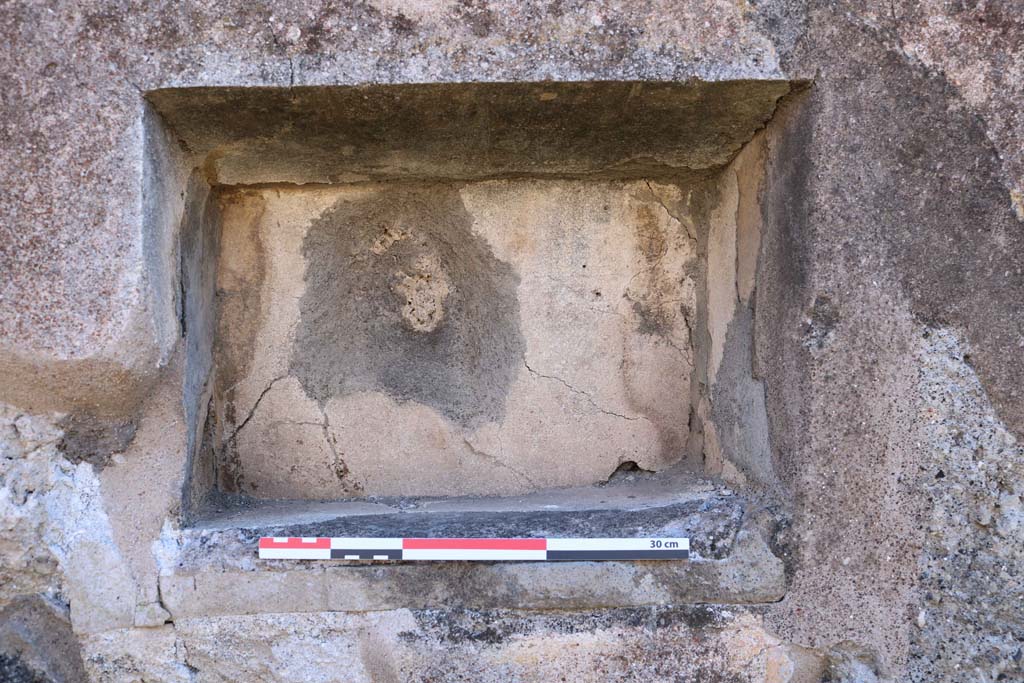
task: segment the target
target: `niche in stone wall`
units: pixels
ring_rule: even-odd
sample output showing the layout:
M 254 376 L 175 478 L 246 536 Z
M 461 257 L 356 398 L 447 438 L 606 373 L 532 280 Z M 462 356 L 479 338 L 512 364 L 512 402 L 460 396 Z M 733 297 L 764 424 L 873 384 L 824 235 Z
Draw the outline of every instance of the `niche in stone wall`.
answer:
M 674 473 L 720 471 L 723 434 L 714 434 L 708 372 L 718 373 L 726 342 L 722 311 L 752 289 L 751 248 L 735 230 L 739 214 L 752 208 L 738 199 L 736 156 L 766 123 L 791 84 L 780 81 L 732 81 L 719 83 L 573 83 L 461 84 L 273 89 L 207 88 L 150 92 L 149 102 L 195 166 L 181 241 L 181 306 L 189 363 L 186 397 L 194 432 L 189 501 L 199 507 L 214 499 L 326 500 L 436 496 L 507 496 L 604 483 L 617 472 Z M 747 419 L 739 414 L 730 423 L 730 434 Z

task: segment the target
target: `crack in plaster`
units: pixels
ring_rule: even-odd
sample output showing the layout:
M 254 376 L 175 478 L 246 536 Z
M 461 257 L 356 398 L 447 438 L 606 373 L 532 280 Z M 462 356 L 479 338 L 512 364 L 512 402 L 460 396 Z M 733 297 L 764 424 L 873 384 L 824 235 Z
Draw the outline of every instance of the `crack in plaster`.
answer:
M 285 379 L 289 376 L 284 374 L 273 379 L 261 393 L 257 398 L 252 407 L 249 411 L 246 417 L 242 422 L 232 433 L 225 442 L 230 443 L 234 441 L 242 429 L 250 422 L 263 399 L 278 381 Z
M 690 226 L 677 215 L 670 210 L 664 202 L 661 197 L 653 188 L 649 180 L 644 181 L 653 198 L 663 209 L 667 215 L 685 228 L 689 237 L 692 239 L 696 239 L 696 235 L 691 233 Z
M 647 419 L 641 416 L 627 416 L 607 410 L 598 405 L 589 393 L 578 389 L 559 377 L 540 373 L 531 368 L 524 358 L 524 365 L 529 372 L 537 377 L 555 381 L 561 384 L 574 393 L 583 396 L 592 407 L 599 412 L 608 415 L 613 416 L 632 421 Z
M 467 439 L 463 437 L 463 441 L 466 447 L 468 447 L 473 454 L 479 457 L 490 461 L 510 471 L 535 488 L 541 488 L 528 475 L 504 461 L 501 457 L 488 453 L 477 448 Z M 503 450 L 500 445 L 499 440 L 499 448 Z
M 339 482 L 345 482 L 349 475 L 350 471 L 347 465 L 338 453 L 335 440 L 331 437 L 329 419 L 327 412 L 321 407 L 321 413 L 323 420 L 320 424 L 322 428 L 324 438 L 332 455 L 332 469 Z M 357 484 L 354 488 L 360 488 Z

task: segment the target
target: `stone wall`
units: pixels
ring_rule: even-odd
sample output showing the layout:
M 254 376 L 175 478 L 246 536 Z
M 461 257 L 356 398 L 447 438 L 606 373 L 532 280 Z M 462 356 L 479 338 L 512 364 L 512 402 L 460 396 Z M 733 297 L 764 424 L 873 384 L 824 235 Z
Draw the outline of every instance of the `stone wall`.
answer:
M 0 681 L 440 680 L 1024 681 L 1023 579 L 1024 253 L 1021 92 L 1024 87 L 1024 10 L 1006 3 L 713 2 L 587 3 L 452 2 L 282 3 L 264 9 L 240 2 L 131 5 L 88 1 L 72 3 L 9 2 L 0 14 L 0 175 L 0 544 Z M 208 405 L 226 415 L 228 401 L 208 380 L 212 367 L 242 375 L 266 349 L 249 341 L 275 332 L 247 315 L 271 297 L 296 295 L 297 343 L 318 337 L 316 301 L 304 302 L 296 270 L 272 268 L 303 249 L 296 237 L 260 222 L 306 200 L 355 192 L 353 183 L 322 158 L 317 188 L 222 188 L 263 171 L 271 181 L 295 168 L 258 165 L 259 155 L 225 153 L 200 166 L 221 132 L 176 122 L 165 95 L 194 88 L 273 87 L 299 98 L 300 86 L 541 81 L 789 82 L 763 130 L 705 161 L 699 212 L 686 213 L 669 185 L 632 178 L 587 180 L 585 192 L 571 179 L 466 181 L 429 202 L 459 202 L 488 245 L 477 254 L 497 295 L 516 281 L 518 313 L 552 294 L 529 285 L 530 263 L 514 256 L 495 210 L 513 193 L 539 215 L 572 214 L 574 228 L 598 220 L 597 191 L 624 212 L 649 210 L 662 228 L 702 216 L 693 234 L 680 234 L 679 259 L 706 265 L 677 338 L 690 362 L 677 378 L 658 370 L 643 374 L 640 392 L 660 409 L 662 389 L 680 399 L 651 419 L 676 439 L 670 456 L 635 457 L 641 469 L 666 469 L 674 457 L 688 466 L 679 471 L 618 473 L 605 487 L 537 494 L 530 509 L 475 502 L 470 510 L 494 529 L 596 529 L 603 509 L 624 534 L 684 529 L 696 539 L 695 558 L 680 570 L 654 564 L 359 566 L 339 562 L 328 569 L 256 562 L 251 540 L 263 529 L 317 530 L 337 517 L 332 508 L 203 498 L 237 483 L 202 456 Z M 496 326 L 495 344 L 502 345 L 488 392 L 525 380 L 529 404 L 542 403 L 540 374 L 568 381 L 581 414 L 635 410 L 601 369 L 583 390 L 562 375 L 554 352 L 537 366 L 529 329 Z M 311 366 L 262 367 L 240 411 L 260 423 L 254 399 L 300 411 L 303 397 L 345 394 L 347 387 L 313 386 L 333 359 L 308 356 Z M 457 271 L 417 285 L 417 274 L 435 267 L 427 244 L 399 280 L 416 326 L 434 326 Z M 520 459 L 507 463 L 550 484 L 589 484 L 611 475 L 623 449 L 610 447 L 589 472 Z M 472 431 L 497 409 L 487 394 L 441 404 L 446 435 Z M 424 528 L 466 529 L 458 500 L 416 507 Z M 330 449 L 331 407 L 348 394 L 293 418 Z M 487 491 L 467 477 L 464 493 L 507 493 L 536 488 L 511 475 L 506 486 Z M 360 524 L 388 528 L 393 511 L 370 501 Z M 610 368 L 621 357 L 600 347 L 621 331 L 594 331 L 595 355 Z M 261 231 L 260 253 L 231 229 Z M 536 512 L 570 497 L 569 516 Z M 397 235 L 368 245 L 385 253 L 402 239 Z M 614 431 L 633 447 L 651 435 Z M 235 303 L 217 308 L 214 295 L 232 290 Z M 465 458 L 490 452 L 469 439 Z M 232 244 L 231 261 L 206 258 Z M 329 497 L 352 494 L 330 480 Z M 611 247 L 600 258 L 628 258 Z

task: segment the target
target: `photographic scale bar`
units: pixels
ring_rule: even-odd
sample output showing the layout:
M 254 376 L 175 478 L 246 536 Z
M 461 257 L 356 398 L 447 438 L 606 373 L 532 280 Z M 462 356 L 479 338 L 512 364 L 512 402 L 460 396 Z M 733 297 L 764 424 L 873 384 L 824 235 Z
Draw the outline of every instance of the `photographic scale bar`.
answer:
M 689 538 L 384 538 L 330 537 L 264 537 L 259 539 L 259 559 L 321 560 L 490 561 L 542 561 L 565 560 L 583 561 L 606 560 L 679 560 L 689 558 Z

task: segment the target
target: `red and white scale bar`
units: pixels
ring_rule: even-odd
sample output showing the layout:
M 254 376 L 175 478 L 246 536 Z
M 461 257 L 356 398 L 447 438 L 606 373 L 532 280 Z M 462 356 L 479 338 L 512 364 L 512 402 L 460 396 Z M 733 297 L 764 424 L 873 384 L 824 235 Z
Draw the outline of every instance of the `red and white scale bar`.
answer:
M 353 560 L 499 561 L 516 560 L 537 561 L 554 560 L 654 560 L 687 559 L 689 555 L 689 538 L 370 538 L 348 537 L 264 537 L 259 540 L 259 559 L 324 560 L 334 559 Z

